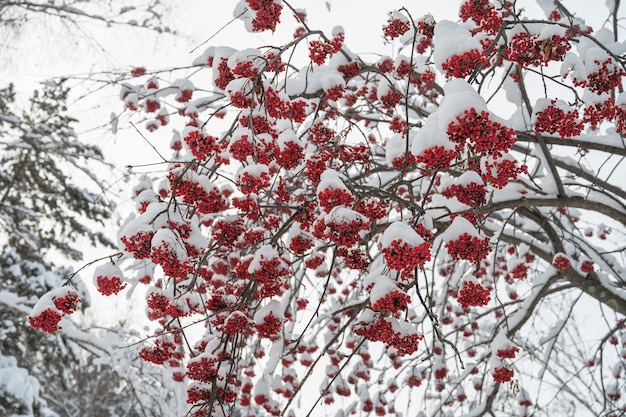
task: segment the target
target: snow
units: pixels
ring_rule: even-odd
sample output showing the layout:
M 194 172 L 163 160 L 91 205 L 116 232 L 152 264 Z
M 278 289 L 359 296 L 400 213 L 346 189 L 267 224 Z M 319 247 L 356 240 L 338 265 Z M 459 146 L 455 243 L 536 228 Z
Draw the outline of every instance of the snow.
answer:
M 254 316 L 253 320 L 255 324 L 260 325 L 264 324 L 264 319 L 271 314 L 276 318 L 283 321 L 284 317 L 283 308 L 279 300 L 271 300 L 264 306 L 258 309 Z
M 333 190 L 334 189 L 348 190 L 341 178 L 340 174 L 336 171 L 332 169 L 326 169 L 320 176 L 320 181 L 317 187 L 316 193 L 318 194 L 322 192 L 327 189 Z
M 339 223 L 349 223 L 355 221 L 360 221 L 365 223 L 369 223 L 369 219 L 361 214 L 351 209 L 347 208 L 343 206 L 335 206 L 325 217 L 324 219 L 326 223 L 330 222 Z
M 123 280 L 123 273 L 119 266 L 115 265 L 111 263 L 105 263 L 95 268 L 94 273 L 94 284 L 95 280 L 98 276 L 102 276 L 110 278 L 117 277 L 121 280 Z
M 252 23 L 256 16 L 256 12 L 250 9 L 247 4 L 246 0 L 240 0 L 235 7 L 233 11 L 233 17 L 237 18 L 243 21 L 245 25 L 246 30 L 249 32 L 254 32 Z
M 0 354 L 0 391 L 5 395 L 13 397 L 19 404 L 24 406 L 28 415 L 33 415 L 33 406 L 38 402 L 43 401 L 39 398 L 40 392 L 40 385 L 38 381 L 35 377 L 31 376 L 28 370 L 18 366 L 17 361 L 13 356 L 5 356 Z
M 314 78 L 315 82 L 311 84 L 314 85 L 319 84 L 324 91 L 328 90 L 334 87 L 345 87 L 346 84 L 342 74 L 340 72 L 333 70 L 328 67 L 323 66 L 315 69 L 314 74 Z M 307 91 L 314 92 L 310 90 L 307 89 Z
M 345 34 L 345 31 L 343 27 L 339 25 L 333 27 L 331 33 L 333 37 L 335 37 L 341 34 Z
M 440 146 L 447 150 L 455 150 L 455 145 L 449 138 L 446 132 L 447 128 L 443 129 L 441 127 L 442 123 L 440 123 L 440 112 L 430 114 L 420 130 L 419 128 L 412 140 L 410 150 L 413 155 L 422 155 L 425 150 L 436 146 Z
M 239 181 L 244 174 L 247 174 L 253 177 L 260 178 L 264 174 L 269 175 L 269 169 L 267 165 L 261 164 L 251 163 L 248 165 L 240 168 L 237 173 L 237 180 Z
M 14 293 L 6 291 L 0 291 L 0 304 L 11 309 L 18 311 L 26 315 L 31 313 L 32 309 L 26 306 L 30 303 L 28 303 L 28 299 L 24 297 L 21 297 Z
M 198 56 L 193 60 L 192 65 L 197 66 L 201 65 L 204 66 L 208 66 L 209 58 L 214 56 L 215 54 L 216 47 L 214 46 L 208 46 L 202 54 Z
M 164 246 L 173 253 L 178 261 L 183 262 L 187 260 L 187 252 L 182 242 L 181 238 L 177 232 L 171 229 L 167 228 L 162 228 L 157 230 L 151 241 L 152 248 L 157 247 Z
M 480 175 L 475 171 L 469 170 L 464 173 L 460 176 L 454 179 L 453 184 L 461 186 L 466 186 L 472 183 L 475 183 L 481 185 L 485 185 Z
M 387 164 L 391 165 L 393 160 L 404 155 L 407 149 L 407 143 L 406 136 L 404 135 L 395 134 L 386 141 L 385 148 L 385 157 Z
M 33 317 L 38 315 L 45 310 L 49 308 L 55 311 L 58 311 L 53 301 L 57 298 L 61 298 L 66 296 L 70 293 L 78 294 L 77 292 L 73 287 L 69 286 L 60 286 L 62 287 L 55 288 L 49 291 L 39 298 L 37 302 L 30 313 Z M 122 277 L 121 273 L 119 276 Z
M 461 55 L 464 53 L 475 49 L 481 51 L 482 47 L 479 42 L 472 36 L 470 32 L 454 22 L 447 20 L 441 20 L 436 25 L 434 29 L 434 39 L 433 37 L 434 49 L 433 59 L 437 68 L 443 72 L 442 65 L 454 55 Z
M 439 116 L 439 126 L 442 131 L 447 132 L 449 124 L 456 120 L 457 116 L 462 115 L 466 109 L 474 108 L 477 113 L 488 110 L 484 98 L 474 90 L 474 88 L 463 79 L 454 79 L 447 82 L 444 88 L 444 92 L 445 96 L 440 107 L 438 112 Z
M 505 78 L 503 84 L 503 89 L 506 95 L 507 100 L 512 103 L 519 107 L 523 105 L 523 100 L 521 92 L 519 88 L 519 84 L 514 81 L 513 78 L 508 75 L 504 75 Z
M 304 144 L 302 141 L 292 129 L 288 128 L 283 131 L 278 137 L 276 142 L 278 146 L 281 151 L 286 149 L 287 143 L 292 142 L 304 149 Z
M 563 27 L 556 25 L 545 25 L 542 29 L 539 35 L 539 40 L 544 40 L 552 38 L 554 36 L 565 37 L 567 29 Z
M 265 62 L 265 60 L 259 57 L 263 57 L 263 53 L 259 49 L 253 48 L 248 48 L 241 50 L 234 53 L 230 56 L 227 62 L 228 66 L 233 69 L 240 63 L 244 63 L 249 61 L 253 63 L 252 68 L 257 68 L 258 70 L 260 64 Z
M 456 240 L 460 236 L 466 233 L 473 237 L 478 237 L 479 234 L 475 227 L 468 220 L 461 216 L 456 216 L 451 224 L 441 235 L 441 239 L 446 242 Z
M 401 221 L 396 221 L 386 228 L 380 241 L 383 248 L 389 247 L 394 240 L 401 240 L 402 242 L 412 246 L 418 246 L 424 243 L 424 239 L 409 225 Z
M 398 286 L 395 281 L 388 277 L 379 276 L 374 283 L 374 284 L 370 291 L 370 300 L 371 304 L 375 304 L 376 302 L 384 297 L 393 291 L 398 291 L 400 290 Z
M 253 91 L 254 85 L 251 79 L 243 77 L 241 78 L 236 78 L 229 82 L 225 89 L 226 92 L 230 94 L 240 92 L 245 95 L 247 95 Z
M 449 214 L 463 212 L 467 210 L 471 209 L 471 207 L 465 204 L 460 202 L 455 196 L 449 198 L 444 196 L 440 194 L 434 194 L 431 199 L 429 206 L 429 211 L 433 217 L 438 218 L 441 220 L 449 219 Z
M 537 4 L 541 7 L 547 17 L 549 16 L 551 12 L 557 9 L 556 5 L 554 0 L 536 0 Z

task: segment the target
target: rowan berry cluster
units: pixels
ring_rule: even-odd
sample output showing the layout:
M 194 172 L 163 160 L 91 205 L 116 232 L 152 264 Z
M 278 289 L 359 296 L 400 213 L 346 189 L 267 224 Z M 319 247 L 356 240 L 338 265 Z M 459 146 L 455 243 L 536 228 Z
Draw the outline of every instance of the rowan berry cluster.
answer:
M 274 31 L 277 25 L 280 21 L 280 16 L 282 9 L 282 5 L 274 0 L 245 0 L 249 8 L 255 12 L 255 16 L 252 22 L 253 31 L 258 32 L 269 30 Z
M 467 260 L 476 264 L 481 260 L 485 259 L 491 250 L 488 237 L 482 238 L 477 236 L 473 236 L 468 233 L 463 233 L 457 238 L 446 243 L 445 247 L 452 258 L 456 260 Z
M 557 133 L 561 139 L 568 137 L 578 137 L 584 128 L 583 122 L 578 117 L 578 111 L 574 109 L 566 111 L 562 107 L 557 105 L 557 100 L 555 99 L 545 108 L 535 114 L 534 128 L 537 133 L 545 132 L 552 134 Z
M 570 50 L 571 46 L 569 41 L 565 36 L 555 35 L 543 40 L 539 34 L 531 34 L 526 31 L 521 31 L 512 37 L 510 45 L 505 52 L 505 55 L 508 60 L 514 62 L 523 67 L 547 65 L 551 61 L 562 61 L 566 53 Z
M 471 281 L 466 281 L 463 285 L 458 294 L 457 299 L 459 303 L 464 309 L 472 306 L 483 306 L 488 304 L 491 299 L 490 295 L 490 291 L 479 284 Z
M 423 339 L 423 336 L 417 333 L 404 333 L 400 331 L 394 331 L 394 325 L 391 319 L 387 318 L 382 315 L 378 315 L 368 323 L 363 322 L 356 325 L 353 328 L 354 333 L 371 341 L 380 341 L 385 343 L 389 346 L 394 347 L 400 355 L 409 355 L 415 352 L 417 349 L 419 341 Z
M 587 75 L 587 87 L 592 91 L 598 93 L 606 93 L 622 86 L 622 78 L 626 75 L 626 71 L 614 62 L 613 58 L 609 57 L 603 61 L 595 60 L 594 63 L 596 64 L 597 68 Z
M 492 35 L 497 35 L 503 20 L 500 14 L 489 0 L 465 0 L 460 7 L 459 16 L 463 22 L 470 20 L 472 20 L 478 25 L 478 29 L 476 31 L 480 30 Z
M 561 254 L 557 254 L 554 258 L 552 264 L 557 270 L 564 270 L 570 267 L 571 265 L 571 261 L 565 255 Z
M 320 207 L 322 207 L 326 213 L 330 212 L 334 207 L 339 206 L 351 207 L 355 200 L 354 196 L 348 190 L 339 188 L 326 188 L 317 194 L 319 202 Z
M 43 295 L 33 309 L 33 311 L 28 317 L 28 321 L 31 327 L 40 329 L 45 332 L 50 333 L 54 333 L 59 330 L 59 324 L 64 316 L 72 314 L 77 311 L 79 305 L 82 301 L 75 289 L 68 286 L 64 286 L 59 288 L 54 289 Z
M 514 375 L 514 371 L 505 366 L 501 366 L 503 367 L 495 368 L 492 374 L 493 379 L 496 383 L 500 383 L 502 384 L 511 381 Z
M 513 359 L 516 357 L 516 353 L 519 352 L 519 348 L 515 347 L 510 347 L 512 348 L 502 349 L 498 349 L 496 355 L 500 358 L 504 358 Z
M 96 277 L 96 283 L 97 289 L 102 295 L 108 296 L 116 294 L 123 290 L 126 286 L 126 283 L 123 282 L 120 276 L 114 276 L 100 275 Z
M 423 267 L 425 263 L 429 261 L 431 257 L 431 246 L 428 242 L 424 242 L 418 245 L 413 245 L 403 242 L 402 239 L 392 240 L 390 245 L 382 250 L 386 263 L 390 269 L 398 271 L 407 270 L 411 270 L 417 267 Z
M 282 328 L 283 324 L 282 320 L 274 316 L 275 315 L 271 312 L 266 316 L 264 317 L 262 323 L 255 323 L 255 328 L 259 336 L 263 338 L 267 338 L 271 339 L 275 338 Z
M 452 56 L 443 63 L 442 64 L 442 70 L 446 73 L 447 77 L 464 78 L 476 71 L 480 67 L 488 64 L 484 51 L 476 49 L 472 49 L 461 54 L 456 54 Z
M 438 145 L 424 150 L 421 155 L 416 155 L 415 158 L 416 163 L 422 165 L 425 170 L 430 171 L 440 171 L 448 169 L 457 156 L 457 151 L 451 149 L 447 149 L 443 146 Z
M 405 310 L 411 301 L 411 297 L 399 289 L 396 289 L 386 293 L 384 296 L 377 299 L 371 306 L 371 310 L 378 312 L 382 311 L 391 313 L 392 314 Z
M 318 65 L 323 65 L 329 55 L 332 55 L 340 51 L 343 45 L 344 39 L 344 33 L 339 33 L 328 42 L 317 41 L 317 40 L 310 41 L 309 46 L 309 56 L 314 63 Z
M 449 198 L 455 197 L 462 203 L 466 204 L 471 207 L 478 207 L 485 203 L 486 190 L 484 184 L 480 184 L 473 182 L 464 185 L 454 184 L 450 185 L 440 193 Z
M 509 151 L 514 143 L 517 141 L 517 136 L 514 130 L 492 120 L 489 112 L 484 110 L 478 113 L 475 108 L 465 109 L 462 115 L 458 115 L 448 126 L 447 132 L 451 140 L 456 143 L 457 151 L 461 151 L 464 147 L 466 143 L 470 144 L 475 152 L 498 158 Z
M 401 36 L 405 33 L 410 29 L 410 25 L 407 19 L 401 19 L 398 17 L 393 18 L 389 18 L 386 25 L 383 28 L 383 32 L 386 39 L 391 40 L 395 39 Z
M 38 328 L 47 333 L 54 333 L 59 330 L 58 325 L 62 318 L 62 316 L 59 312 L 49 308 L 42 311 L 38 314 L 34 316 L 29 316 L 28 318 L 30 326 L 34 328 Z

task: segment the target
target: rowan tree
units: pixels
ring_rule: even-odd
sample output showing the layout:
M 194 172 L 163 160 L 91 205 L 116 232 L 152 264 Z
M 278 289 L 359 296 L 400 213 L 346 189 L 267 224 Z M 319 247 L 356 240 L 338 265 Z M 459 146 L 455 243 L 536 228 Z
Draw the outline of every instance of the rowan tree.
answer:
M 262 47 L 237 50 L 228 46 L 211 46 L 193 62 L 193 76 L 135 67 L 120 88 L 126 114 L 143 122 L 147 134 L 174 126 L 170 156 L 160 158 L 163 170 L 144 176 L 132 193 L 138 211 L 119 231 L 120 261 L 103 265 L 94 274 L 101 294 L 110 296 L 144 284 L 147 316 L 156 326 L 139 354 L 144 360 L 163 366 L 172 379 L 184 385 L 193 416 L 330 415 L 518 416 L 561 415 L 623 415 L 626 347 L 625 193 L 618 180 L 624 171 L 626 102 L 623 86 L 626 45 L 618 39 L 619 2 L 610 2 L 606 28 L 593 28 L 559 1 L 542 1 L 544 16 L 528 16 L 516 1 L 462 0 L 456 22 L 414 13 L 412 9 L 391 10 L 380 40 L 395 45 L 395 55 L 376 58 L 354 54 L 341 26 L 327 34 L 308 25 L 306 11 L 285 0 L 241 0 L 232 13 L 250 32 L 273 32 L 281 25 L 293 26 L 293 38 Z M 505 115 L 506 103 L 516 110 Z

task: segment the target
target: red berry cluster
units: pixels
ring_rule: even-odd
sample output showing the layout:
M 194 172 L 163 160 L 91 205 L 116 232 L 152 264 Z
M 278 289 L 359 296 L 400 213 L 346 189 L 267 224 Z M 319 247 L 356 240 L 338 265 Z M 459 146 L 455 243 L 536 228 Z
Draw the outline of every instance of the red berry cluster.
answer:
M 78 309 L 78 304 L 82 302 L 77 293 L 73 291 L 68 291 L 66 295 L 54 298 L 53 302 L 56 308 L 60 311 L 68 315 L 73 313 Z
M 448 135 L 451 140 L 457 144 L 457 151 L 461 151 L 468 141 L 475 152 L 499 158 L 510 150 L 517 140 L 517 136 L 515 130 L 507 127 L 491 119 L 489 112 L 484 110 L 479 113 L 473 107 L 464 111 L 462 115 L 458 115 L 455 120 L 449 123 L 447 130 Z
M 420 340 L 424 337 L 417 333 L 406 333 L 394 331 L 394 326 L 390 319 L 380 314 L 375 317 L 372 322 L 366 323 L 365 322 L 357 323 L 353 328 L 355 334 L 362 336 L 371 341 L 381 341 L 388 345 L 397 349 L 400 355 L 410 355 L 416 351 Z
M 154 232 L 143 231 L 139 231 L 134 234 L 130 236 L 121 236 L 120 240 L 124 245 L 124 251 L 134 254 L 132 255 L 137 259 L 146 259 L 150 258 L 152 245 L 151 246 L 152 237 L 154 236 Z
M 578 117 L 578 111 L 574 109 L 566 111 L 556 105 L 557 101 L 555 98 L 549 106 L 535 114 L 535 119 L 534 128 L 537 133 L 546 132 L 552 134 L 557 132 L 561 139 L 568 137 L 575 137 L 580 135 L 584 127 L 583 123 Z
M 614 62 L 613 58 L 609 57 L 601 63 L 598 59 L 593 62 L 599 67 L 587 75 L 587 87 L 592 91 L 598 93 L 604 93 L 609 92 L 616 88 L 621 88 L 622 84 L 622 77 L 626 76 L 626 71 Z
M 273 339 L 281 331 L 283 324 L 282 320 L 274 316 L 273 312 L 271 312 L 264 317 L 262 323 L 256 323 L 255 326 L 257 332 L 260 337 L 265 338 Z
M 593 262 L 589 260 L 586 260 L 581 263 L 580 268 L 581 272 L 588 273 L 593 273 L 595 269 L 594 266 L 594 262 Z
M 131 70 L 131 75 L 134 77 L 138 77 L 143 75 L 146 74 L 146 68 L 144 67 L 136 67 Z
M 415 162 L 423 166 L 426 171 L 439 171 L 449 169 L 452 162 L 457 156 L 457 152 L 451 149 L 447 149 L 439 145 L 424 150 L 421 155 L 415 155 Z
M 183 203 L 195 206 L 200 213 L 205 214 L 222 212 L 227 206 L 227 201 L 217 187 L 211 183 L 202 184 L 198 181 L 194 181 L 186 178 L 178 178 L 174 173 L 170 176 L 171 188 L 175 190 L 175 195 L 182 198 Z
M 472 207 L 478 207 L 485 203 L 486 190 L 484 184 L 479 184 L 471 181 L 470 183 L 462 185 L 454 184 L 450 185 L 440 193 L 449 198 L 456 197 L 460 202 Z
M 309 42 L 309 56 L 314 63 L 318 65 L 322 65 L 325 63 L 327 56 L 332 55 L 340 51 L 343 45 L 344 39 L 344 33 L 338 33 L 330 42 L 325 42 L 314 40 Z
M 491 250 L 489 242 L 490 241 L 489 237 L 481 238 L 477 236 L 472 236 L 468 233 L 464 233 L 457 238 L 446 243 L 445 246 L 450 256 L 455 260 L 467 260 L 473 263 L 478 264 L 481 260 L 485 259 Z
M 498 349 L 496 355 L 500 358 L 504 358 L 513 359 L 516 357 L 516 353 L 519 352 L 519 348 L 515 347 L 510 347 L 512 348 L 502 349 Z
M 572 47 L 569 41 L 566 37 L 555 35 L 547 39 L 541 39 L 539 34 L 531 34 L 523 30 L 512 37 L 509 48 L 505 51 L 505 55 L 508 60 L 514 62 L 523 67 L 547 65 L 551 61 L 562 61 L 566 53 Z
M 442 70 L 445 72 L 447 77 L 464 78 L 471 74 L 481 66 L 487 65 L 487 60 L 484 51 L 476 49 L 472 49 L 461 54 L 456 54 L 447 59 L 442 65 Z
M 512 380 L 512 379 L 514 375 L 514 371 L 505 366 L 501 366 L 503 367 L 495 368 L 492 374 L 493 379 L 497 383 L 506 383 Z
M 417 267 L 423 267 L 425 263 L 431 259 L 431 246 L 429 242 L 424 242 L 416 246 L 403 242 L 402 239 L 392 240 L 390 245 L 382 250 L 386 264 L 390 269 L 398 271 L 407 270 L 411 270 Z
M 470 306 L 483 306 L 488 304 L 491 299 L 489 290 L 485 288 L 480 284 L 470 281 L 466 281 L 461 288 L 458 293 L 457 300 L 461 305 L 464 309 Z
M 341 206 L 335 206 L 330 213 L 316 221 L 314 225 L 313 235 L 319 239 L 327 238 L 338 245 L 350 248 L 360 242 L 362 238 L 361 234 L 369 230 L 369 219 L 355 211 Z
M 263 190 L 268 188 L 270 184 L 270 178 L 267 172 L 261 172 L 256 175 L 252 173 L 248 172 L 243 172 L 238 179 L 237 184 L 242 193 L 247 194 L 255 193 L 257 194 Z
M 402 94 L 395 90 L 390 90 L 390 91 L 381 97 L 380 96 L 380 101 L 384 109 L 393 109 L 403 98 Z
M 417 40 L 416 50 L 419 54 L 423 54 L 432 44 L 433 39 L 434 35 L 434 30 L 435 22 L 431 15 L 426 15 L 418 20 L 417 25 L 417 31 L 420 36 Z
M 326 213 L 329 213 L 334 207 L 339 206 L 351 207 L 354 203 L 355 199 L 353 195 L 348 190 L 339 188 L 329 188 L 324 189 L 317 194 L 319 202 L 320 207 L 322 207 Z
M 384 312 L 394 314 L 398 312 L 406 310 L 407 307 L 411 301 L 411 297 L 403 291 L 396 289 L 386 293 L 384 296 L 377 299 L 371 306 L 371 310 L 378 312 Z
M 27 317 L 31 327 L 40 329 L 45 332 L 49 333 L 53 333 L 60 329 L 58 325 L 64 316 L 72 314 L 78 309 L 78 305 L 82 302 L 77 293 L 72 287 L 64 286 L 60 288 L 54 289 L 43 295 L 33 309 L 33 313 Z
M 49 308 L 44 310 L 35 316 L 29 316 L 28 318 L 30 326 L 34 328 L 38 328 L 45 332 L 50 333 L 55 333 L 59 329 L 58 324 L 61 320 L 62 316 L 59 312 Z
M 114 295 L 118 293 L 126 287 L 126 283 L 123 283 L 120 277 L 116 276 L 97 276 L 96 279 L 97 290 L 102 294 L 106 296 Z
M 274 0 L 246 0 L 249 8 L 255 12 L 255 16 L 252 22 L 253 31 L 258 32 L 269 30 L 274 31 L 277 25 L 280 21 L 280 16 L 282 9 L 282 5 Z
M 479 26 L 475 31 L 483 31 L 491 35 L 496 35 L 498 32 L 502 23 L 502 18 L 492 3 L 488 0 L 467 0 L 462 3 L 459 13 L 459 16 L 463 22 L 471 19 Z
M 571 266 L 571 262 L 568 257 L 562 254 L 557 254 L 553 259 L 553 260 L 552 264 L 554 268 L 560 271 L 568 268 Z
M 408 21 L 403 19 L 395 18 L 389 18 L 386 25 L 383 28 L 383 32 L 386 39 L 391 40 L 395 39 L 401 36 L 405 33 L 410 29 L 410 25 Z

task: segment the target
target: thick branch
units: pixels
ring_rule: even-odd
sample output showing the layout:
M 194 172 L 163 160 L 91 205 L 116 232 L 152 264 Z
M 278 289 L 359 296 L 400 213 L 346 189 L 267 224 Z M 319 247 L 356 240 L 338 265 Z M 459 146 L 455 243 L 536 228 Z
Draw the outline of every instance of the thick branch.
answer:
M 489 213 L 505 209 L 512 209 L 522 207 L 528 208 L 535 207 L 556 207 L 577 208 L 597 212 L 605 215 L 619 222 L 623 225 L 626 225 L 626 212 L 617 209 L 611 206 L 606 205 L 596 201 L 592 201 L 578 196 L 570 196 L 572 197 L 549 198 L 523 198 L 516 200 L 510 200 L 488 204 L 482 207 L 484 212 Z
M 544 143 L 550 145 L 566 146 L 570 147 L 583 148 L 590 150 L 596 150 L 617 155 L 626 156 L 626 147 L 621 147 L 594 142 L 589 142 L 581 139 L 569 138 L 561 139 L 557 137 L 541 136 Z M 524 132 L 517 131 L 518 142 L 528 142 L 537 143 L 538 141 L 537 136 Z

